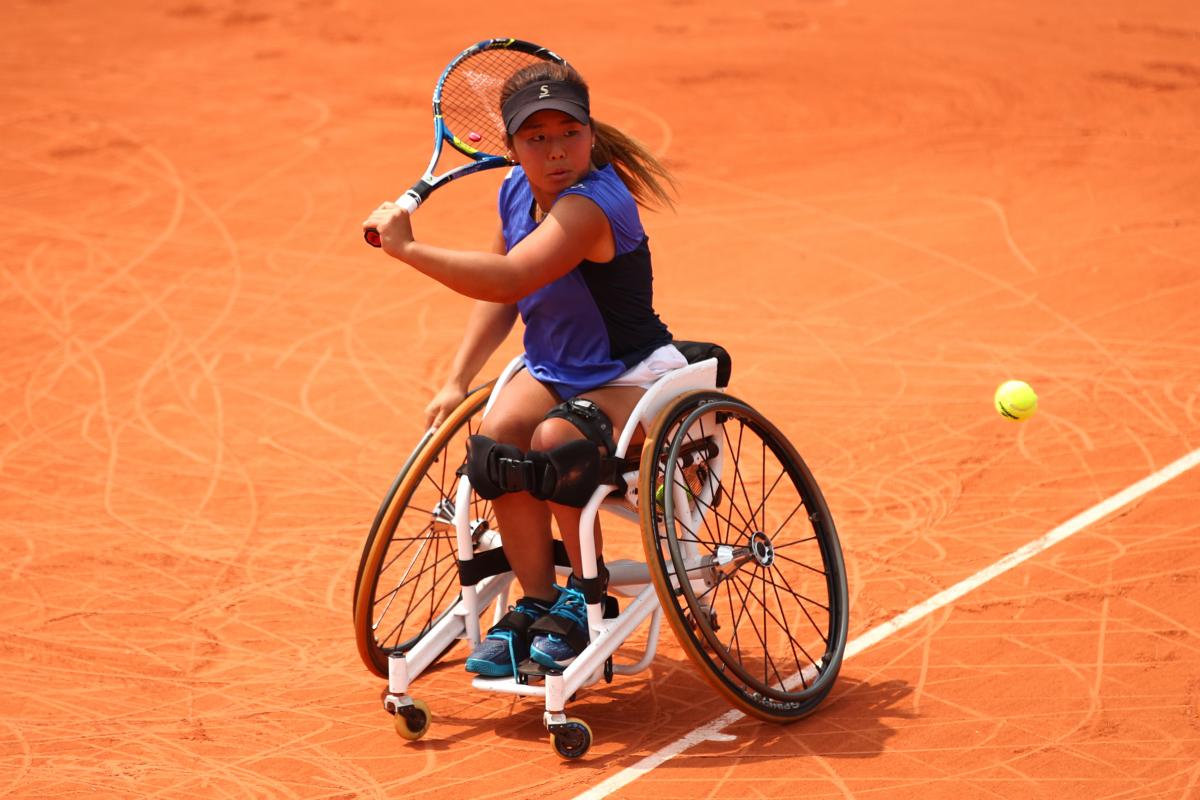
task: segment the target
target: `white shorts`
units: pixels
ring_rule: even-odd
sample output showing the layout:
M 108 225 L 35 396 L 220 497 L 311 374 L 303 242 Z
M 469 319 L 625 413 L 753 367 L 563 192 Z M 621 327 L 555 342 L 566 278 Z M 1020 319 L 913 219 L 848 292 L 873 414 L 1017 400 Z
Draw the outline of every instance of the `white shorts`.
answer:
M 612 381 L 608 382 L 605 386 L 637 386 L 648 390 L 657 380 L 667 373 L 688 365 L 687 360 L 673 344 L 668 344 L 658 348 L 645 359 Z

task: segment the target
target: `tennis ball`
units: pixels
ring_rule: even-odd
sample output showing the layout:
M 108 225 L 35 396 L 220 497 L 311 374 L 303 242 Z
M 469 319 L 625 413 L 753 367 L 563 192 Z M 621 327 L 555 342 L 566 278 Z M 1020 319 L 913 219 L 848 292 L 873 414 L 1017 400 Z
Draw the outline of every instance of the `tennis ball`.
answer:
M 1001 384 L 997 389 L 994 396 L 994 406 L 998 413 L 1005 418 L 1015 421 L 1021 421 L 1031 416 L 1036 412 L 1038 405 L 1038 399 L 1036 394 L 1029 384 L 1019 380 L 1010 380 Z
M 661 484 L 656 488 L 655 495 L 655 501 L 657 506 L 661 508 L 665 507 L 665 484 Z M 685 486 L 688 496 L 694 498 L 695 495 L 690 486 Z

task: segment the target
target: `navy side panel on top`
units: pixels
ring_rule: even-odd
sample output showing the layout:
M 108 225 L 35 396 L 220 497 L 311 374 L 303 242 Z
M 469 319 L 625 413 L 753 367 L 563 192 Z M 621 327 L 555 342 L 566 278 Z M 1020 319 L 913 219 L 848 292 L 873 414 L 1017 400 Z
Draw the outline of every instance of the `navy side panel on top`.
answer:
M 555 385 L 557 392 L 567 398 L 609 382 L 671 340 L 670 332 L 653 311 L 651 262 L 647 239 L 640 223 L 636 202 L 610 165 L 592 173 L 562 193 L 584 195 L 604 211 L 612 229 L 616 253 L 613 260 L 603 264 L 585 261 L 567 274 L 517 302 L 526 329 L 524 338 L 526 366 L 538 380 Z M 499 202 L 505 244 L 509 250 L 535 229 L 532 192 L 521 167 L 514 167 L 501 186 Z

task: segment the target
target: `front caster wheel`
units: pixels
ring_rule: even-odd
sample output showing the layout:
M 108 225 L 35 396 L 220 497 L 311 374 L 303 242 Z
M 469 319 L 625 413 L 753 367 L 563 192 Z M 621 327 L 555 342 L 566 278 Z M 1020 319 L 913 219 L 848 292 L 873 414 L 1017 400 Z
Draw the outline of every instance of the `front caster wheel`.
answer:
M 555 749 L 563 758 L 574 759 L 582 757 L 589 750 L 592 740 L 592 733 L 589 726 L 581 720 L 569 717 L 565 723 L 552 725 L 550 729 L 551 739 Z
M 394 724 L 397 734 L 402 738 L 413 742 L 423 737 L 430 727 L 431 717 L 428 705 L 423 700 L 413 699 L 411 705 L 400 707 L 396 709 L 394 717 Z

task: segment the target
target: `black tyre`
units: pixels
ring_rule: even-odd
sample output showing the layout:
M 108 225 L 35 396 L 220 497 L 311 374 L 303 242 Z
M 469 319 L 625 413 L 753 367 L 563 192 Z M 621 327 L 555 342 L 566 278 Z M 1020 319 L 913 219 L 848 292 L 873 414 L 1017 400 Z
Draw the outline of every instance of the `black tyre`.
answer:
M 581 720 L 569 717 L 566 722 L 555 726 L 551 732 L 551 741 L 557 753 L 565 759 L 577 759 L 585 755 L 590 748 L 593 738 L 590 726 Z
M 656 419 L 643 448 L 638 481 L 644 546 L 656 591 L 680 643 L 708 681 L 741 710 L 770 721 L 789 722 L 811 713 L 831 691 L 843 658 L 848 626 L 848 596 L 844 565 L 835 526 L 819 488 L 797 451 L 776 427 L 748 405 L 720 391 L 702 390 L 681 395 Z

